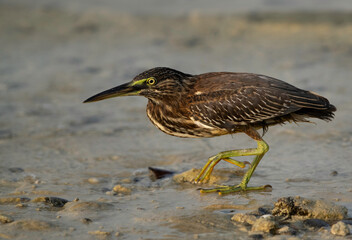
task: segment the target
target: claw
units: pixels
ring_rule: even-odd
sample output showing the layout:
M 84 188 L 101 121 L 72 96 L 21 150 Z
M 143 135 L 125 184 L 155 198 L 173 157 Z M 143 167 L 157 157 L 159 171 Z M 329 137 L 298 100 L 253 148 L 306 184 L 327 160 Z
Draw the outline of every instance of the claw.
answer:
M 217 188 L 211 189 L 200 189 L 200 192 L 203 193 L 209 193 L 216 192 L 220 195 L 222 195 L 232 193 L 250 191 L 258 191 L 267 190 L 268 188 L 272 188 L 271 185 L 265 185 L 257 187 L 244 187 L 239 184 L 240 185 L 230 186 L 221 186 Z

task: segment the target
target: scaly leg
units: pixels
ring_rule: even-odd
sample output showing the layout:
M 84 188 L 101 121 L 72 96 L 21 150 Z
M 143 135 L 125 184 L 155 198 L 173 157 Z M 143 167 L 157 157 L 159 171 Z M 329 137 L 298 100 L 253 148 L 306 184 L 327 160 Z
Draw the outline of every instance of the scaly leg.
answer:
M 201 193 L 218 192 L 221 196 L 221 194 L 225 194 L 234 192 L 256 190 L 264 190 L 268 185 L 261 186 L 257 187 L 246 187 L 252 175 L 263 156 L 269 150 L 269 146 L 267 144 L 254 129 L 248 129 L 245 133 L 257 141 L 258 147 L 256 148 L 236 150 L 222 152 L 209 159 L 206 165 L 196 179 L 196 180 L 200 182 L 209 178 L 212 171 L 215 166 L 222 158 L 227 160 L 231 157 L 255 155 L 255 158 L 251 166 L 244 176 L 240 184 L 233 186 L 222 186 L 217 188 L 211 189 L 201 189 Z
M 221 154 L 217 154 L 216 156 L 210 157 L 207 163 L 202 169 L 200 173 L 198 175 L 194 180 L 194 183 L 199 183 L 210 178 L 210 176 L 216 164 L 222 160 L 223 160 L 230 163 L 242 168 L 245 168 L 246 165 L 252 165 L 247 161 L 245 161 L 243 162 L 232 159 L 228 157 L 222 158 L 222 156 Z

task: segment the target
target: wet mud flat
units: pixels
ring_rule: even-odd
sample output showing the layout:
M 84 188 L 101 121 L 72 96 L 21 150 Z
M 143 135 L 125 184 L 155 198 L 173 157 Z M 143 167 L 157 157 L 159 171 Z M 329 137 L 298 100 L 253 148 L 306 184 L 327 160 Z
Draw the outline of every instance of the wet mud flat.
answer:
M 179 16 L 157 13 L 150 15 L 139 15 L 112 9 L 96 11 L 89 9 L 79 12 L 61 8 L 6 4 L 2 3 L 0 9 L 0 59 L 3 59 L 0 68 L 0 238 L 7 239 L 181 239 L 247 238 L 262 239 L 329 239 L 334 237 L 350 239 L 352 200 L 352 147 L 351 116 L 352 36 L 352 13 L 316 12 L 208 14 L 197 11 Z M 154 128 L 145 115 L 146 99 L 133 97 L 123 98 L 87 105 L 80 102 L 95 93 L 130 80 L 136 73 L 155 66 L 168 66 L 190 73 L 221 71 L 256 72 L 279 78 L 302 88 L 312 90 L 328 98 L 338 109 L 335 120 L 329 123 L 290 125 L 272 127 L 264 137 L 271 147 L 251 179 L 250 185 L 271 184 L 271 191 L 225 195 L 201 194 L 185 177 L 181 182 L 174 177 L 193 168 L 201 168 L 208 157 L 224 150 L 255 146 L 253 142 L 241 134 L 210 139 L 180 139 L 165 135 Z M 221 177 L 216 183 L 237 184 L 243 171 L 221 162 L 214 173 Z M 150 176 L 149 167 L 164 169 L 175 173 L 159 179 Z

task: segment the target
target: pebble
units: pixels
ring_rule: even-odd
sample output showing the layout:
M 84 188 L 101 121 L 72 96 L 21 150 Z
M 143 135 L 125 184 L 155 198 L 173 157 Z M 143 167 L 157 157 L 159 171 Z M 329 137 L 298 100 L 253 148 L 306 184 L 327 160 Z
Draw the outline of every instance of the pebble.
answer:
M 288 226 L 284 226 L 277 230 L 277 233 L 283 235 L 294 235 L 296 234 L 296 230 L 295 230 L 292 228 Z
M 16 204 L 15 207 L 20 208 L 24 208 L 29 206 L 27 204 L 19 203 L 20 204 Z
M 125 187 L 121 185 L 116 185 L 113 187 L 113 191 L 117 193 L 126 194 L 124 195 L 131 194 L 131 191 L 133 191 L 129 188 Z
M 49 204 L 54 207 L 62 207 L 69 201 L 67 200 L 62 198 L 54 197 L 38 197 L 34 199 L 33 198 L 32 202 L 43 202 Z
M 262 234 L 255 232 L 251 232 L 253 233 L 249 233 L 249 238 L 253 239 L 254 240 L 259 240 L 264 239 L 264 236 Z
M 346 235 L 350 234 L 350 232 L 349 228 L 347 224 L 341 221 L 337 222 L 336 224 L 332 225 L 331 229 L 331 233 L 334 235 L 342 236 L 346 236 Z
M 4 215 L 0 215 L 0 223 L 4 224 L 13 222 L 14 221 L 11 217 Z
M 95 235 L 103 236 L 107 236 L 111 235 L 111 232 L 99 230 L 95 230 L 97 231 L 89 231 L 88 234 Z
M 319 229 L 323 227 L 329 227 L 329 224 L 323 220 L 319 219 L 307 219 L 303 221 L 304 226 L 316 229 Z
M 100 183 L 100 180 L 98 178 L 92 177 L 87 180 L 90 184 L 96 184 Z
M 149 173 L 150 173 L 149 176 L 150 177 L 152 181 L 154 181 L 158 179 L 160 179 L 173 175 L 175 172 L 163 169 L 156 168 L 152 167 L 148 167 Z
M 25 171 L 21 168 L 19 167 L 11 167 L 13 168 L 9 168 L 8 170 L 13 173 L 20 173 Z
M 303 216 L 307 218 L 313 218 L 325 220 L 330 221 L 335 220 L 339 220 L 343 219 L 347 217 L 347 207 L 339 206 L 329 202 L 321 200 L 313 200 L 302 198 L 285 197 L 279 199 L 275 204 L 274 208 L 271 213 L 275 216 L 292 216 L 294 215 Z
M 87 224 L 91 223 L 93 221 L 89 218 L 82 218 L 81 221 L 82 223 Z
M 231 219 L 233 221 L 241 223 L 250 224 L 248 225 L 253 225 L 257 219 L 254 215 L 248 214 L 238 213 L 234 215 L 233 216 Z
M 235 175 L 240 175 L 244 172 L 240 171 L 235 173 L 227 170 L 221 170 L 223 169 L 217 170 L 218 169 L 214 170 L 210 177 L 210 178 L 207 183 L 211 185 L 215 183 L 219 183 L 227 181 L 231 177 Z M 197 169 L 193 168 L 189 170 L 173 176 L 173 180 L 177 183 L 183 183 L 188 182 L 193 183 L 193 180 L 196 178 L 200 171 L 200 169 Z
M 267 233 L 271 232 L 277 228 L 277 225 L 275 221 L 268 219 L 264 218 L 260 218 L 256 220 L 252 226 L 252 227 L 251 231 L 256 232 L 263 232 Z

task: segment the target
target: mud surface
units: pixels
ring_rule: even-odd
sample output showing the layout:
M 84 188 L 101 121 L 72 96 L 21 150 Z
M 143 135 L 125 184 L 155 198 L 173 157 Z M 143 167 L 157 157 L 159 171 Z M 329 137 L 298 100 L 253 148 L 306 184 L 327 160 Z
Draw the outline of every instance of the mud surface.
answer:
M 288 2 L 266 1 L 257 4 L 232 3 L 226 0 L 223 7 L 215 6 L 210 0 L 203 3 L 194 0 L 188 9 L 183 0 L 170 6 L 155 0 L 148 0 L 145 8 L 137 1 L 103 1 L 99 6 L 89 1 L 19 1 L 0 1 L 0 238 L 7 239 L 191 239 L 238 238 L 247 239 L 249 233 L 230 219 L 234 214 L 252 212 L 262 206 L 274 204 L 280 197 L 299 196 L 343 206 L 349 211 L 342 223 L 330 222 L 324 231 L 308 231 L 310 225 L 325 226 L 323 222 L 312 221 L 296 226 L 276 226 L 269 218 L 265 224 L 273 228 L 263 235 L 254 232 L 252 237 L 272 238 L 275 234 L 318 239 L 335 235 L 347 238 L 352 208 L 352 132 L 351 128 L 352 96 L 352 8 L 348 1 L 334 1 L 334 5 L 307 1 Z M 83 100 L 98 92 L 128 81 L 138 73 L 154 66 L 168 66 L 190 73 L 219 71 L 255 72 L 279 78 L 304 89 L 312 90 L 328 98 L 338 109 L 335 120 L 329 123 L 289 125 L 272 127 L 264 137 L 271 147 L 250 181 L 250 185 L 270 184 L 273 188 L 271 192 L 254 192 L 222 196 L 214 194 L 200 194 L 197 186 L 184 182 L 175 182 L 171 176 L 160 179 L 150 178 L 148 167 L 160 168 L 178 173 L 203 166 L 209 156 L 228 149 L 254 147 L 255 143 L 243 134 L 207 139 L 181 139 L 166 135 L 155 128 L 145 114 L 146 98 L 127 97 L 91 104 L 82 104 Z M 230 178 L 224 178 L 224 183 L 235 184 L 241 180 L 241 170 L 226 163 L 221 163 L 216 167 L 234 175 Z M 253 229 L 261 229 L 262 223 Z

